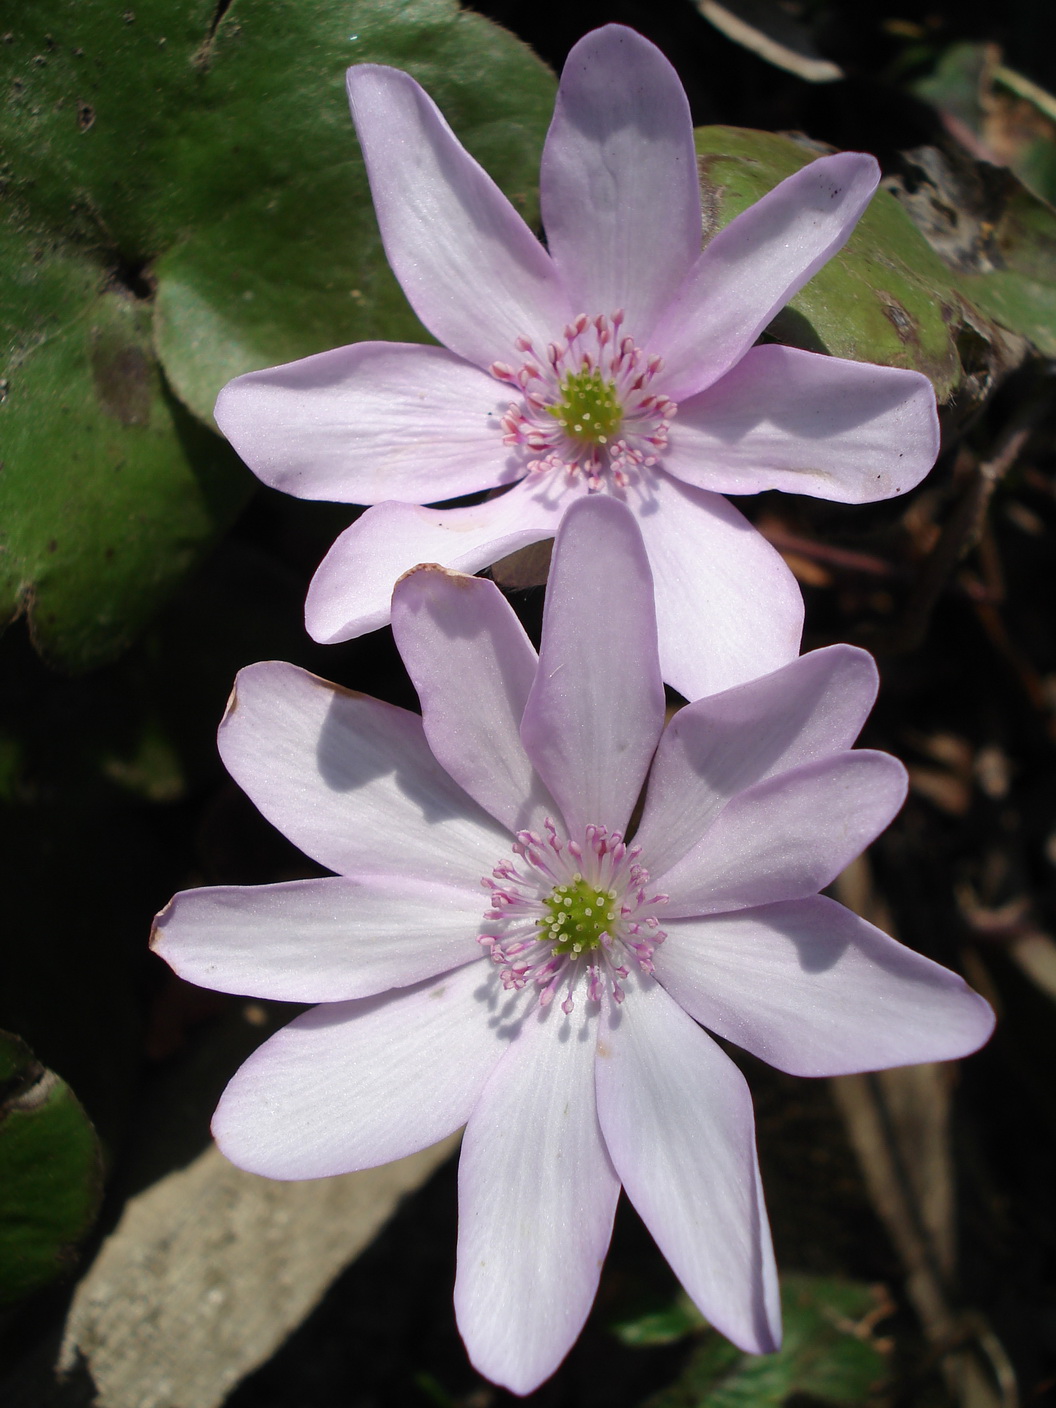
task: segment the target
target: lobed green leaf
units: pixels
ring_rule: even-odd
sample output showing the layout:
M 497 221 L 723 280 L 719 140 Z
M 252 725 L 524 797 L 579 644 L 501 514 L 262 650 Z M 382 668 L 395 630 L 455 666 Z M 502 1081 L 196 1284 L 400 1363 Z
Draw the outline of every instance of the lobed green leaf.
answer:
M 7 394 L 0 408 L 0 618 L 27 613 L 34 641 L 49 662 L 76 671 L 118 655 L 237 513 L 252 485 L 224 444 L 208 431 L 215 395 L 231 375 L 368 338 L 427 339 L 387 267 L 345 98 L 344 71 L 351 62 L 385 63 L 410 70 L 432 92 L 468 148 L 492 170 L 529 221 L 535 220 L 538 155 L 552 105 L 554 77 L 517 39 L 451 0 L 234 0 L 140 0 L 128 9 L 102 0 L 50 0 L 22 8 L 4 41 L 11 97 L 0 119 L 4 190 L 0 227 L 0 374 Z

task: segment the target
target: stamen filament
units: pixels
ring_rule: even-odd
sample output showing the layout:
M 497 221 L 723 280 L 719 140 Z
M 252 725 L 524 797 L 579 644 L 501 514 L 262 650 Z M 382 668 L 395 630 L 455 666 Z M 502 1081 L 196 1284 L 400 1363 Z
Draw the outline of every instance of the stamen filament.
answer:
M 660 356 L 643 352 L 629 335 L 622 334 L 623 310 L 590 319 L 583 313 L 564 329 L 564 343 L 550 343 L 541 355 L 528 337 L 518 337 L 516 345 L 527 359 L 516 371 L 504 362 L 491 364 L 492 375 L 525 393 L 521 402 L 511 402 L 502 418 L 503 444 L 528 452 L 527 471 L 538 476 L 560 472 L 571 478 L 583 474 L 591 491 L 601 490 L 607 479 L 615 489 L 625 489 L 637 473 L 656 465 L 668 442 L 668 432 L 677 407 L 671 399 L 650 388 L 652 380 L 663 367 Z
M 652 955 L 665 936 L 652 909 L 665 901 L 665 895 L 647 896 L 648 873 L 638 860 L 639 847 L 628 848 L 621 835 L 592 824 L 585 828 L 582 842 L 561 836 L 550 817 L 544 821 L 545 839 L 530 831 L 519 832 L 512 848 L 522 865 L 504 858 L 482 882 L 492 904 L 485 917 L 489 923 L 497 921 L 502 932 L 481 933 L 479 941 L 499 968 L 502 985 L 508 992 L 535 988 L 540 1006 L 551 1005 L 562 986 L 566 993 L 560 1005 L 566 1016 L 574 1010 L 576 989 L 583 985 L 588 1002 L 597 1003 L 607 987 L 614 1001 L 622 1003 L 631 960 L 643 973 L 653 973 Z

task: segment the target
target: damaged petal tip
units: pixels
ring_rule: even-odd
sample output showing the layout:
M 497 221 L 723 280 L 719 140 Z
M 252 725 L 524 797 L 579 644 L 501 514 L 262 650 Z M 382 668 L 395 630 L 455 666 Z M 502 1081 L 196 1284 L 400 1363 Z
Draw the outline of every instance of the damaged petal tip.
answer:
M 164 938 L 164 927 L 173 909 L 175 902 L 175 896 L 155 916 L 149 936 L 149 946 L 152 951 L 157 951 Z
M 222 728 L 235 713 L 238 703 L 237 682 L 232 688 L 226 704 L 220 727 Z
M 451 580 L 458 585 L 474 580 L 472 574 L 463 573 L 434 562 L 417 564 L 406 571 L 399 577 L 394 585 L 394 591 L 409 579 L 420 574 L 439 574 Z

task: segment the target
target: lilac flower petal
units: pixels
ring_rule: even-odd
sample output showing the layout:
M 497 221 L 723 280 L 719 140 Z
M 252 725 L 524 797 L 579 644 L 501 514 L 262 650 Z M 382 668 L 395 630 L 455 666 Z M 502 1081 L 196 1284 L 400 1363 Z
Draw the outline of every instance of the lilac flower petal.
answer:
M 664 460 L 665 469 L 684 481 L 716 492 L 741 494 L 778 489 L 849 503 L 873 502 L 903 493 L 921 481 L 934 464 L 939 448 L 939 430 L 934 390 L 928 378 L 914 371 L 848 361 L 777 345 L 753 347 L 720 381 L 680 405 Z
M 509 1029 L 489 1022 L 489 1004 L 496 983 L 483 960 L 410 988 L 355 1001 L 323 1004 L 299 1016 L 255 1051 L 229 1082 L 213 1118 L 212 1131 L 222 1152 L 237 1166 L 273 1179 L 301 1179 L 323 1177 L 384 1164 L 436 1143 L 464 1124 L 510 1039 Z
M 490 1379 L 521 1395 L 529 1392 L 553 1372 L 572 1346 L 590 1310 L 610 1236 L 620 1186 L 598 1129 L 594 1088 L 595 1025 L 553 1009 L 528 1016 L 518 1037 L 491 1076 L 466 1128 L 459 1165 L 459 1234 L 455 1305 L 459 1327 L 475 1367 Z
M 521 717 L 536 673 L 537 655 L 514 612 L 493 582 L 450 572 L 437 566 L 421 566 L 403 577 L 393 593 L 392 622 L 396 643 L 420 698 L 426 738 L 437 761 L 468 793 L 509 830 L 541 829 L 544 817 L 556 814 L 556 806 L 532 767 L 520 738 Z
M 862 153 L 841 153 L 817 159 L 780 183 L 718 233 L 701 253 L 650 341 L 650 350 L 664 357 L 664 391 L 679 402 L 711 385 L 745 354 L 775 314 L 803 287 L 819 268 L 843 246 L 876 189 L 881 174 L 874 158 Z
M 571 834 L 579 841 L 587 824 L 599 824 L 622 832 L 637 800 L 664 723 L 664 693 L 656 650 L 656 625 L 649 562 L 634 518 L 625 506 L 607 495 L 594 495 L 569 506 L 557 535 L 545 603 L 538 671 L 524 713 L 521 732 L 528 755 L 560 807 Z
M 433 101 L 407 73 L 374 64 L 350 67 L 347 79 L 352 114 L 362 147 L 386 256 L 412 307 L 429 331 L 450 349 L 486 370 L 495 360 L 509 362 L 519 336 L 531 337 L 543 347 L 576 311 L 569 306 L 553 263 L 516 210 L 475 160 L 464 150 Z
M 652 882 L 671 899 L 663 918 L 683 918 L 805 898 L 827 886 L 889 823 L 903 803 L 907 784 L 905 768 L 892 756 L 867 749 L 834 754 L 762 781 L 731 799 L 710 828 L 681 860 L 664 873 L 652 872 Z
M 441 885 L 402 875 L 399 879 L 355 881 L 335 876 L 254 887 L 226 886 L 188 890 L 178 894 L 158 917 L 150 945 L 185 980 L 213 990 L 295 1002 L 332 1002 L 368 996 L 418 982 L 479 956 L 478 936 L 487 899 L 480 890 Z
M 988 1004 L 957 975 L 899 943 L 834 901 L 819 897 L 706 918 L 671 921 L 666 940 L 655 953 L 656 976 L 679 1005 L 708 1028 L 782 1070 L 801 1076 L 835 1075 L 961 1057 L 980 1047 L 993 1030 L 994 1016 Z
M 664 732 L 650 773 L 643 815 L 634 840 L 649 857 L 654 873 L 671 868 L 693 847 L 731 797 L 766 778 L 851 747 L 875 700 L 879 677 L 871 655 L 854 646 L 838 644 L 803 655 L 775 672 L 717 695 L 700 699 L 680 710 Z
M 383 503 L 369 509 L 336 539 L 311 582 L 306 601 L 306 624 L 309 632 L 319 643 L 330 644 L 357 636 L 389 623 L 393 585 L 406 570 L 420 563 L 434 563 L 471 574 L 519 548 L 553 536 L 569 498 L 586 492 L 586 485 L 576 484 L 557 494 L 550 494 L 534 480 L 521 482 L 508 491 L 471 508 L 435 509 L 400 503 Z
M 690 700 L 717 693 L 779 668 L 798 656 L 804 608 L 801 591 L 782 557 L 728 501 L 659 473 L 637 515 L 645 542 L 655 587 L 662 678 Z
M 735 1066 L 658 985 L 645 979 L 620 1010 L 611 1013 L 599 1036 L 596 1075 L 599 1119 L 609 1154 L 629 1196 L 684 1288 L 710 1322 L 742 1349 L 762 1354 L 777 1348 L 781 1334 L 777 1279 L 754 1146 L 754 1121 L 749 1090 Z
M 453 498 L 511 480 L 519 470 L 507 469 L 500 420 L 510 401 L 510 392 L 477 367 L 440 347 L 365 341 L 236 378 L 220 392 L 215 411 L 217 423 L 239 454 L 264 483 L 298 497 L 370 504 L 385 500 L 419 503 Z
M 306 854 L 330 869 L 356 878 L 391 876 L 459 886 L 482 895 L 480 880 L 508 850 L 508 835 L 454 783 L 428 750 L 420 718 L 404 710 L 341 689 L 291 665 L 268 661 L 241 670 L 219 736 L 219 749 L 227 769 L 264 815 Z
M 595 315 L 625 309 L 627 330 L 643 343 L 696 258 L 701 246 L 701 211 L 692 122 L 685 93 L 675 71 L 656 47 L 623 25 L 608 25 L 585 36 L 572 48 L 564 64 L 552 122 L 542 157 L 541 203 L 548 248 L 580 312 Z

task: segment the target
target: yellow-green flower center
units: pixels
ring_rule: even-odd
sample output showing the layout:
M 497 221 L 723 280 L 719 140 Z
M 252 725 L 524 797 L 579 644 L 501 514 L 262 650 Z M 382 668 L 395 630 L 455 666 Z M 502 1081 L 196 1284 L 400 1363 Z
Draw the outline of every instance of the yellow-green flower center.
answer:
M 566 434 L 577 441 L 604 446 L 620 428 L 624 409 L 615 395 L 615 382 L 604 379 L 599 371 L 567 372 L 560 383 L 561 401 L 547 408 L 548 414 L 555 418 Z
M 574 956 L 598 949 L 603 932 L 612 935 L 618 916 L 615 891 L 602 889 L 590 884 L 577 872 L 568 882 L 556 887 L 544 902 L 549 915 L 536 921 L 543 933 L 553 944 L 553 954 Z

